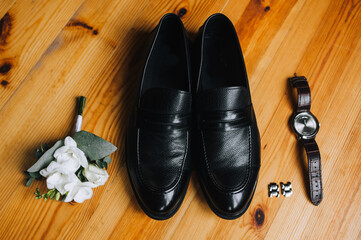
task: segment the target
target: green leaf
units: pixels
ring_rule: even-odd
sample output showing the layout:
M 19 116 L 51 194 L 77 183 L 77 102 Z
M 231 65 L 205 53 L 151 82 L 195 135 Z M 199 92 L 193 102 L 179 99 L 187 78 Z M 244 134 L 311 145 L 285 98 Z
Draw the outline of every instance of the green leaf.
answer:
M 104 162 L 108 164 L 112 163 L 111 162 L 111 160 L 110 156 L 106 156 L 103 160 L 103 162 Z
M 96 164 L 99 168 L 103 168 L 103 162 L 100 160 L 96 160 L 96 162 L 95 160 Z
M 50 162 L 54 160 L 53 153 L 59 148 L 64 145 L 64 140 L 60 140 L 56 142 L 53 147 L 46 151 L 34 165 L 27 170 L 29 173 L 32 172 L 37 172 L 47 167 L 50 163 Z
M 27 173 L 29 176 L 38 180 L 40 180 L 42 177 L 39 172 L 27 172 Z
M 45 194 L 44 195 L 44 199 L 47 198 L 49 198 L 49 196 L 51 192 L 49 191 Z
M 31 187 L 29 186 L 33 183 L 34 179 L 33 177 L 30 177 L 26 183 L 26 186 L 29 187 Z
M 104 157 L 109 155 L 116 151 L 117 149 L 114 145 L 107 141 L 89 132 L 85 131 L 82 131 L 74 133 L 73 138 L 76 142 L 79 149 L 81 149 L 90 160 L 98 160 L 104 158 Z
M 55 191 L 51 192 L 51 194 L 49 196 L 50 199 L 55 199 L 55 196 L 57 192 Z
M 43 197 L 40 195 L 39 195 L 35 197 L 35 199 L 39 199 Z
M 61 196 L 60 192 L 57 192 L 55 196 L 55 200 L 58 201 L 59 201 L 59 200 Z
M 40 146 L 40 150 L 39 148 L 36 148 L 34 149 L 35 153 L 35 158 L 39 159 L 49 148 L 48 144 L 45 143 L 44 146 L 41 142 Z
M 34 155 L 36 159 L 38 159 L 43 155 L 43 151 L 42 153 L 38 148 L 37 150 L 36 148 L 35 153 Z
M 75 172 L 77 173 L 75 173 L 78 178 L 81 182 L 85 182 L 87 180 L 83 173 L 84 168 L 82 167 L 81 167 Z
M 50 199 L 54 199 L 56 194 L 57 190 L 58 189 L 54 188 L 50 190 L 49 190 L 46 195 L 46 197 Z
M 46 143 L 45 142 L 44 146 L 43 146 L 45 151 L 46 151 L 50 148 L 48 144 Z
M 62 200 L 60 201 L 64 202 L 69 192 L 66 192 L 63 196 Z

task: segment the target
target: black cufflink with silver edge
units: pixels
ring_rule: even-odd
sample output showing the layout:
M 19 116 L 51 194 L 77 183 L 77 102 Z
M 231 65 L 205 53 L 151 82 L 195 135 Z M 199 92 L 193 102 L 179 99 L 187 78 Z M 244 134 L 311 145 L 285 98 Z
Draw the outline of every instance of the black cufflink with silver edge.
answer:
M 268 186 L 268 191 L 269 197 L 277 197 L 278 199 L 279 195 L 279 186 L 275 183 L 270 183 Z
M 282 195 L 286 196 L 284 197 L 289 197 L 293 194 L 291 182 L 287 182 L 285 185 L 283 182 L 280 183 L 281 187 L 281 191 Z

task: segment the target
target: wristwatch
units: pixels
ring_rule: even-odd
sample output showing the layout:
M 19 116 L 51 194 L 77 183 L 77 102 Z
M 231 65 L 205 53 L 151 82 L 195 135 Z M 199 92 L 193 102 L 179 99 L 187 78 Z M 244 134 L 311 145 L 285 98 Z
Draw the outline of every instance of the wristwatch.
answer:
M 311 102 L 311 95 L 309 86 L 307 80 L 304 76 L 296 76 L 296 73 L 295 76 L 289 79 L 290 86 L 297 89 L 297 103 L 293 114 L 290 119 L 290 123 L 299 140 L 303 145 L 306 151 L 308 162 L 309 188 L 309 194 L 311 202 L 315 205 L 319 205 L 322 200 L 323 196 L 321 169 L 321 158 L 319 149 L 315 139 L 317 133 L 318 133 L 320 125 L 316 117 L 310 112 Z

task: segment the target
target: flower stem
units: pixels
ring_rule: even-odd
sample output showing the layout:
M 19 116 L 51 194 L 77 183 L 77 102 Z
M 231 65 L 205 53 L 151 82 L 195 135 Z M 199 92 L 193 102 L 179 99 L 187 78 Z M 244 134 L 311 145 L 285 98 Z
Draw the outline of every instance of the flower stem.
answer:
M 75 127 L 75 132 L 79 132 L 81 129 L 82 121 L 82 117 L 85 106 L 86 101 L 86 97 L 82 96 L 78 98 L 78 112 L 77 119 Z
M 81 95 L 78 99 L 78 107 L 79 105 L 78 111 L 78 115 L 81 115 L 82 117 L 83 113 L 85 107 L 86 101 L 86 97 L 82 96 Z

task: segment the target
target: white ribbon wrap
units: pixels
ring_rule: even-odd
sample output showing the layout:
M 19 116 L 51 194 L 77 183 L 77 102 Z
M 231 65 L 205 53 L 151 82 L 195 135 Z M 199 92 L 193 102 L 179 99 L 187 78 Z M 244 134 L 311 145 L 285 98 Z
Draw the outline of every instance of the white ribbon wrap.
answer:
M 76 123 L 75 128 L 75 132 L 77 132 L 81 131 L 82 122 L 83 118 L 80 114 L 79 116 L 78 114 Z

